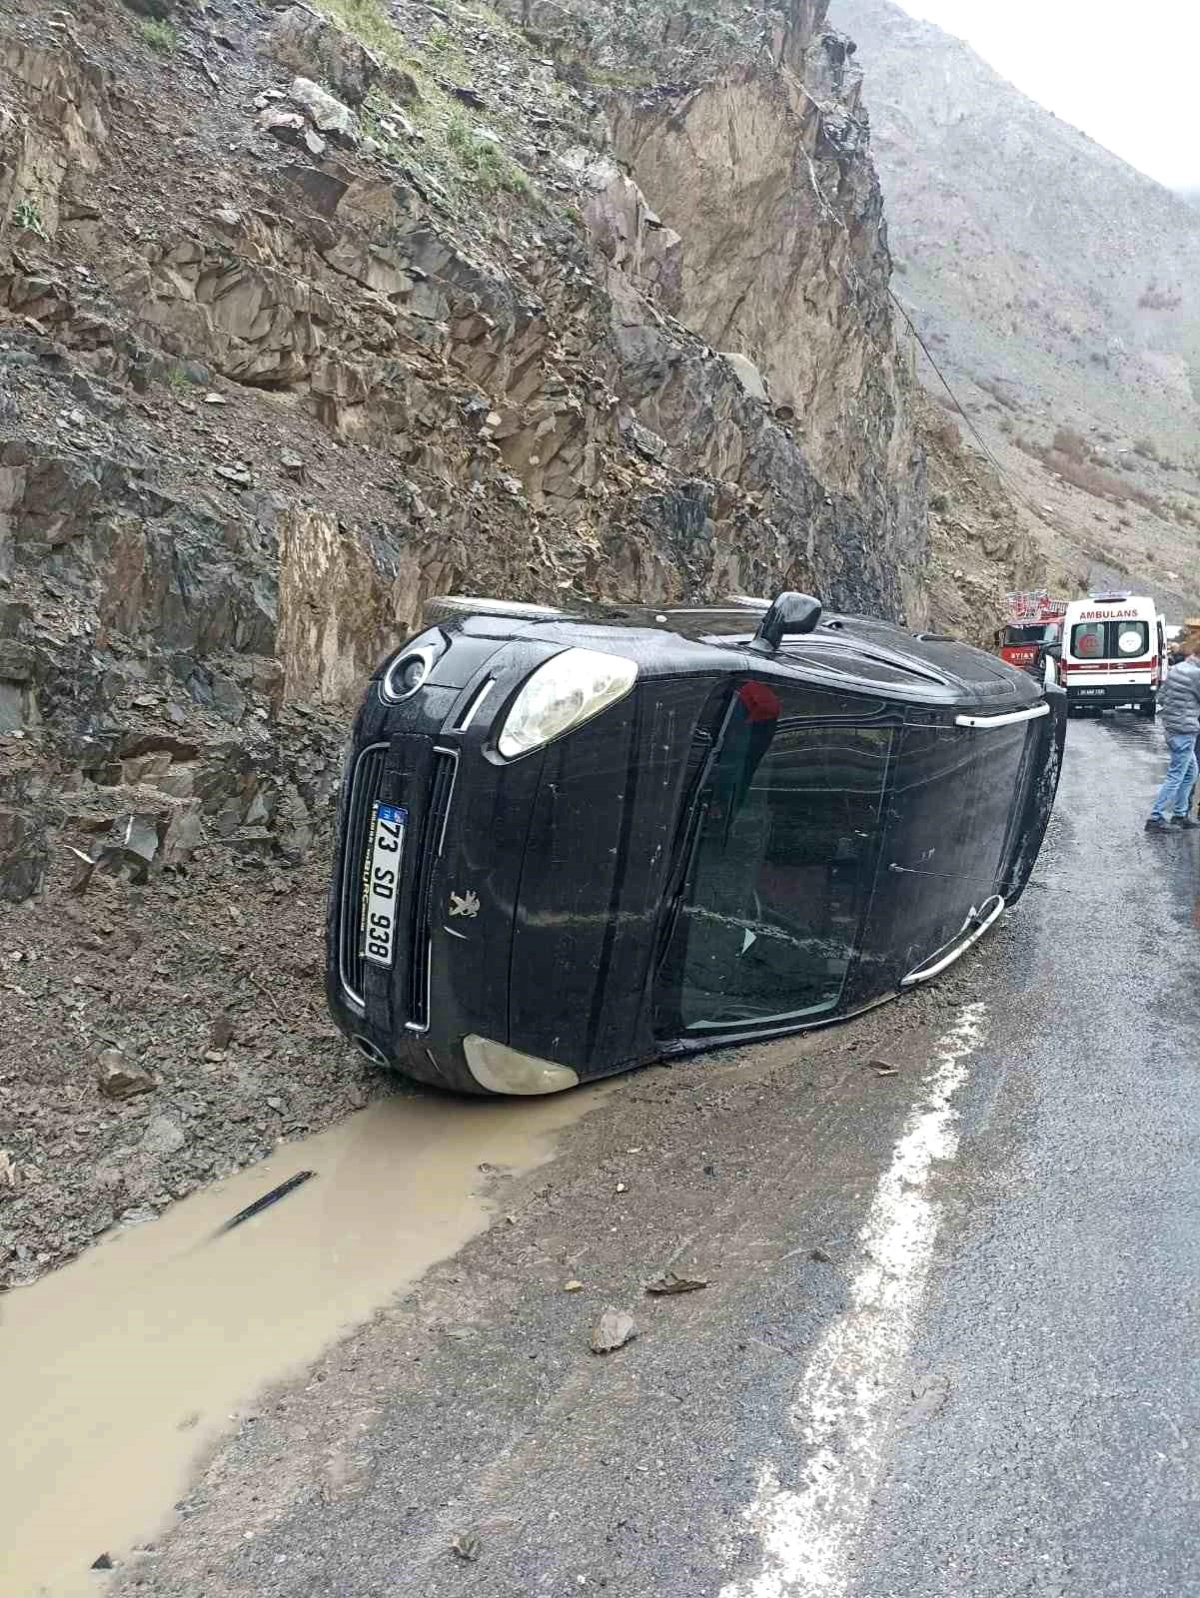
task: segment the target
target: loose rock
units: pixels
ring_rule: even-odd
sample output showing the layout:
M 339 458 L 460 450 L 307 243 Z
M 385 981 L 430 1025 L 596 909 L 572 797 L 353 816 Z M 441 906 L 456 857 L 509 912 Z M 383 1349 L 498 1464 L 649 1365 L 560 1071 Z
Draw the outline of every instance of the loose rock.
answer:
M 354 116 L 350 108 L 307 78 L 297 77 L 289 89 L 289 99 L 303 109 L 318 130 L 350 146 L 357 144 L 359 136 Z
M 593 1352 L 599 1354 L 609 1353 L 625 1345 L 638 1334 L 634 1319 L 628 1312 L 612 1307 L 606 1307 L 592 1329 L 590 1345 Z
M 672 1271 L 668 1271 L 644 1283 L 644 1289 L 647 1294 L 659 1296 L 679 1295 L 696 1291 L 707 1287 L 709 1278 L 697 1276 L 692 1277 L 679 1275 Z
M 154 1079 L 148 1072 L 128 1061 L 120 1049 L 105 1049 L 98 1057 L 98 1079 L 100 1091 L 105 1097 L 121 1100 L 152 1091 L 156 1085 Z
M 324 83 L 344 101 L 354 106 L 360 105 L 381 71 L 380 63 L 358 40 L 303 6 L 295 5 L 279 13 L 272 23 L 263 46 L 263 53 L 276 64 L 304 74 L 306 78 Z
M 142 1153 L 153 1156 L 162 1157 L 178 1152 L 186 1145 L 187 1139 L 183 1130 L 175 1120 L 168 1116 L 163 1115 L 153 1118 L 148 1124 L 138 1147 Z

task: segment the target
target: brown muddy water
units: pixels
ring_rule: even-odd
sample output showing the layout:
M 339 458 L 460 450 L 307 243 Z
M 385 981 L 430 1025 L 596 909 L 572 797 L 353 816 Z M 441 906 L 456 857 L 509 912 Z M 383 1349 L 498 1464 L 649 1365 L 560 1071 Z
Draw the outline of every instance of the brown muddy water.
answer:
M 520 1173 L 551 1157 L 554 1133 L 585 1115 L 604 1090 L 586 1089 L 549 1100 L 492 1102 L 397 1098 L 380 1101 L 327 1132 L 281 1148 L 266 1161 L 174 1206 L 163 1218 L 116 1235 L 59 1272 L 0 1298 L 0 1594 L 5 1598 L 76 1598 L 105 1591 L 108 1579 L 89 1568 L 102 1553 L 122 1563 L 131 1547 L 156 1535 L 185 1491 L 193 1465 L 263 1387 L 301 1368 L 337 1336 L 363 1321 L 437 1261 L 449 1257 L 488 1223 L 480 1164 Z M 230 1217 L 301 1169 L 315 1177 L 230 1233 L 213 1235 Z

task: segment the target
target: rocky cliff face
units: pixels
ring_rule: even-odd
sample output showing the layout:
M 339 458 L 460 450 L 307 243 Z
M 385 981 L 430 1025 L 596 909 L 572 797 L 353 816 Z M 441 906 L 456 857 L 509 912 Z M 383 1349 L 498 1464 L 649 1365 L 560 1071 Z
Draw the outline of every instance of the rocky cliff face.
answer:
M 923 621 L 924 467 L 913 429 L 911 362 L 890 317 L 880 198 L 861 126 L 858 75 L 820 0 L 771 5 L 465 4 L 336 0 L 279 8 L 236 0 L 178 9 L 168 0 L 68 0 L 61 10 L 9 4 L 0 54 L 0 900 L 46 974 L 15 992 L 62 1093 L 91 1095 L 98 1051 L 153 1052 L 159 1111 L 205 1048 L 210 1017 L 177 1013 L 211 948 L 248 962 L 280 893 L 309 907 L 313 935 L 343 725 L 365 674 L 410 628 L 426 595 L 456 587 L 520 598 L 682 600 L 797 585 L 837 605 Z M 176 980 L 131 997 L 108 967 L 87 1004 L 61 991 L 63 964 L 98 961 L 90 919 L 165 913 L 181 902 L 216 920 L 205 938 L 180 934 Z M 330 1068 L 310 966 L 294 970 L 308 1044 Z M 93 1232 L 131 1203 L 164 1199 L 154 1174 L 97 1202 Z M 8 1083 L 31 1080 L 20 1025 L 3 1042 Z M 1 1131 L 33 1171 L 40 1157 L 26 1118 Z M 207 1066 L 243 1081 L 249 1064 L 219 1044 Z M 140 1098 L 94 1134 L 118 1150 Z M 184 1096 L 169 1100 L 180 1126 L 209 1113 Z M 270 1141 L 269 1117 L 238 1157 Z
M 9 594 L 7 731 L 77 760 L 79 737 L 102 743 L 110 770 L 131 725 L 207 713 L 269 739 L 292 702 L 343 706 L 432 591 L 462 584 L 523 597 L 674 600 L 797 584 L 819 589 L 832 603 L 920 617 L 924 482 L 911 428 L 908 360 L 892 333 L 879 196 L 857 116 L 859 83 L 817 0 L 742 12 L 723 49 L 709 18 L 647 4 L 624 32 L 625 8 L 554 9 L 558 32 L 521 7 L 530 36 L 475 11 L 351 8 L 375 53 L 330 19 L 298 7 L 149 21 L 85 0 L 77 14 L 17 16 L 3 50 L 3 414 L 0 567 Z M 605 21 L 646 76 L 674 75 L 665 86 L 622 87 Z M 63 718 L 54 693 L 65 672 L 78 716 Z M 604 89 L 585 79 L 592 48 Z

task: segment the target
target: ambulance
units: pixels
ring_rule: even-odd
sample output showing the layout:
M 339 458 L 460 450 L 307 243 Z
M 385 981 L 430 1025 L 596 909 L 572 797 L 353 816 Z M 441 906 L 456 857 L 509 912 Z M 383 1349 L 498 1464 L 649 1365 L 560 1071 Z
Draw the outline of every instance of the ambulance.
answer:
M 1165 622 L 1152 598 L 1121 593 L 1101 593 L 1068 603 L 1064 617 L 1057 678 L 1067 693 L 1068 712 L 1078 714 L 1090 709 L 1131 708 L 1149 719 L 1156 715 L 1156 696 L 1166 670 Z

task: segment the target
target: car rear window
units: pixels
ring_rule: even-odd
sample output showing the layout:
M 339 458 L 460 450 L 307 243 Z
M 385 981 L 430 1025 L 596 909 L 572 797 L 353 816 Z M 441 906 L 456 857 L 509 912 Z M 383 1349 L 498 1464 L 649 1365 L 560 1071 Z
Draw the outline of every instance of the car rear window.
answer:
M 1140 657 L 1149 651 L 1149 624 L 1144 621 L 1112 619 L 1078 624 L 1071 629 L 1071 654 L 1081 660 L 1109 660 Z

